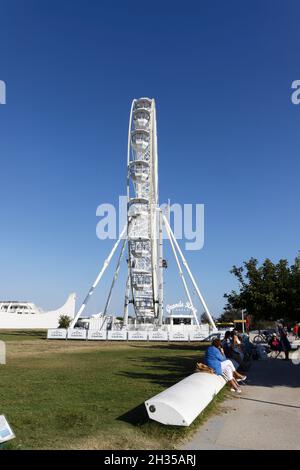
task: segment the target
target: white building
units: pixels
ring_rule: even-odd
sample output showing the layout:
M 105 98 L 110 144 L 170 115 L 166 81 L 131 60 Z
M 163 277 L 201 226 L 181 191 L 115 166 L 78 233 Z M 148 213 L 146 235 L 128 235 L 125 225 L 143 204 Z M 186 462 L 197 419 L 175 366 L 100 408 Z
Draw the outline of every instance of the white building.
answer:
M 0 301 L 0 329 L 43 329 L 56 328 L 58 327 L 59 317 L 62 315 L 66 315 L 73 319 L 75 314 L 75 303 L 76 297 L 75 293 L 69 294 L 69 296 L 65 304 L 57 310 L 45 312 L 34 304 L 30 302 L 8 301 Z

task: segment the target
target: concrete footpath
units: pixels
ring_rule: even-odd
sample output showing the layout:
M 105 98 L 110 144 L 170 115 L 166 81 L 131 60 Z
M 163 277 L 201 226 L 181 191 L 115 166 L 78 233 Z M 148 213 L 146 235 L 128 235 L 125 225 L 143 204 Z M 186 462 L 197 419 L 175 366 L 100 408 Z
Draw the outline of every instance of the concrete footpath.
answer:
M 187 450 L 196 450 L 213 449 L 217 450 L 242 449 L 300 449 L 300 364 L 296 365 L 289 361 L 285 361 L 278 358 L 254 362 L 247 374 L 248 378 L 247 385 L 242 386 L 242 394 L 238 396 L 231 396 L 222 403 L 220 412 L 206 421 L 194 435 L 190 441 L 180 448 Z

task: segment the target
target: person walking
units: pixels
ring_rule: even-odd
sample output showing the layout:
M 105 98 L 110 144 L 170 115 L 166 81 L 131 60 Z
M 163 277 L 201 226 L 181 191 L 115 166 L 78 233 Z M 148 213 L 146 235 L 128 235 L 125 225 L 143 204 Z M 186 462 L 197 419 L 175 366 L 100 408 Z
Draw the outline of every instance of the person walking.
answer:
M 289 359 L 289 351 L 291 350 L 291 346 L 287 336 L 287 332 L 284 326 L 284 324 L 280 324 L 278 325 L 279 343 L 279 349 L 280 351 L 284 351 L 285 355 L 285 360 L 288 361 Z

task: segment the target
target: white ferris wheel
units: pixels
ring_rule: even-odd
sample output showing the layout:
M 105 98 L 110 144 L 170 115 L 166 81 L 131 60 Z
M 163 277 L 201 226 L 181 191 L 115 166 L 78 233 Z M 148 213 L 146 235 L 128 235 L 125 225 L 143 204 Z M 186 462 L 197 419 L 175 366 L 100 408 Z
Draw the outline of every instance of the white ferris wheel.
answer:
M 147 98 L 141 98 L 132 102 L 129 124 L 127 170 L 128 168 L 127 187 L 128 208 L 127 215 L 128 261 L 128 278 L 125 302 L 128 306 L 130 290 L 132 297 L 132 301 L 137 319 L 142 322 L 152 322 L 157 319 L 162 320 L 162 243 L 159 243 L 159 234 L 158 187 L 157 145 L 156 124 L 156 116 L 155 101 Z M 125 314 L 125 323 L 127 323 L 127 315 Z
M 166 264 L 163 258 L 163 227 L 164 227 L 172 249 L 188 302 L 194 315 L 196 324 L 200 325 L 198 320 L 184 272 L 186 270 L 194 289 L 200 300 L 212 328 L 216 329 L 215 324 L 186 260 L 172 230 L 167 217 L 162 212 L 158 204 L 158 164 L 156 115 L 155 100 L 147 98 L 133 99 L 131 107 L 129 122 L 127 162 L 127 222 L 113 248 L 83 302 L 71 325 L 73 328 L 82 314 L 121 242 L 122 246 L 103 314 L 107 314 L 114 286 L 117 280 L 122 259 L 127 249 L 127 263 L 128 267 L 125 294 L 123 325 L 126 329 L 128 322 L 128 307 L 132 304 L 136 318 L 137 324 L 151 324 L 156 327 L 162 326 L 164 313 L 163 290 L 163 271 Z

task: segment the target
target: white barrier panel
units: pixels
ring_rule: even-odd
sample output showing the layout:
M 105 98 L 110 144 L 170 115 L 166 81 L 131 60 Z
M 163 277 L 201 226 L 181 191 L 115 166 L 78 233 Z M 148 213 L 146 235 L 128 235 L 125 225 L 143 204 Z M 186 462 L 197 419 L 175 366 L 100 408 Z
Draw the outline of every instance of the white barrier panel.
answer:
M 199 331 L 190 333 L 189 336 L 190 341 L 202 341 L 207 337 L 201 330 Z
M 225 381 L 222 377 L 215 374 L 211 374 L 202 372 L 198 372 L 191 375 L 145 402 L 149 418 L 163 424 L 181 426 L 189 426 L 194 420 L 204 409 L 221 389 L 225 385 Z
M 176 332 L 170 332 L 169 335 L 169 341 L 187 341 L 189 340 L 189 336 L 187 332 L 184 332 L 178 331 Z
M 127 340 L 127 331 L 121 331 L 115 330 L 117 331 L 108 331 L 107 339 L 110 340 L 117 340 L 122 341 Z
M 12 430 L 4 415 L 0 415 L 0 444 L 1 444 L 15 438 L 14 432 Z
M 148 339 L 148 332 L 146 331 L 129 331 L 128 334 L 128 340 L 137 341 L 147 341 Z
M 47 334 L 47 339 L 66 339 L 67 335 L 67 330 L 65 329 L 48 329 Z
M 149 341 L 159 341 L 157 342 L 164 341 L 168 341 L 168 332 L 166 331 L 149 331 L 148 336 Z
M 6 363 L 6 343 L 4 341 L 0 340 L 0 364 L 1 364 L 5 365 Z
M 86 340 L 87 334 L 87 330 L 83 329 L 68 329 L 67 338 L 70 339 L 82 340 Z
M 107 331 L 105 330 L 90 330 L 89 328 L 87 335 L 87 339 L 90 340 L 106 340 L 107 338 Z

